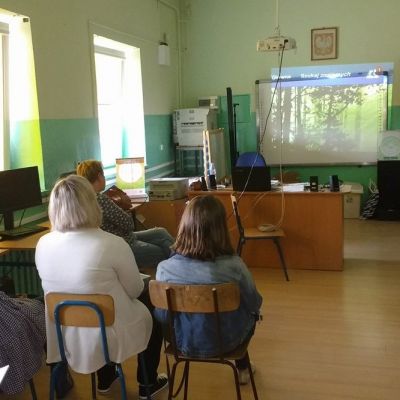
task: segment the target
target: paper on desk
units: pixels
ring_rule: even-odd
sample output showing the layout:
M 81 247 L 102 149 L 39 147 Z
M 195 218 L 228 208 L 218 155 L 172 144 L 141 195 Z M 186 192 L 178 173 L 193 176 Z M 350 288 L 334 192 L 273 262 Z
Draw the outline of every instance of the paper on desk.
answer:
M 7 365 L 3 367 L 0 367 L 0 383 L 1 383 L 9 367 L 9 365 Z
M 305 184 L 303 183 L 295 183 L 291 184 L 287 184 L 283 185 L 283 191 L 286 192 L 303 192 Z

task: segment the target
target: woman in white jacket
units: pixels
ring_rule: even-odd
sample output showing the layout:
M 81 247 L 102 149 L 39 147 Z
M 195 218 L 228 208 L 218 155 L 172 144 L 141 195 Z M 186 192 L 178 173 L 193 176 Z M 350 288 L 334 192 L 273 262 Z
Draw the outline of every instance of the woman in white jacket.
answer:
M 53 231 L 41 238 L 36 249 L 36 262 L 44 292 L 59 292 L 85 294 L 108 294 L 113 297 L 115 306 L 115 323 L 106 328 L 111 361 L 120 363 L 128 358 L 145 350 L 152 333 L 152 317 L 147 307 L 137 299 L 142 292 L 144 285 L 130 247 L 122 238 L 103 231 L 99 228 L 102 216 L 93 188 L 86 179 L 75 175 L 71 175 L 57 182 L 51 194 L 49 206 L 49 216 Z M 116 377 L 115 368 L 105 365 L 98 329 L 69 327 L 64 330 L 66 351 L 68 362 L 72 369 L 81 373 L 90 373 L 98 370 L 98 391 L 107 392 Z M 54 323 L 46 315 L 47 351 L 47 363 L 54 363 L 60 360 Z M 147 365 L 149 378 L 156 388 L 167 386 L 167 380 L 163 375 L 157 376 L 157 365 Z M 160 350 L 157 342 L 154 349 L 147 349 L 148 358 L 152 358 L 151 354 Z M 140 367 L 138 365 L 138 381 L 142 384 Z M 144 393 L 146 389 L 140 388 L 140 392 Z

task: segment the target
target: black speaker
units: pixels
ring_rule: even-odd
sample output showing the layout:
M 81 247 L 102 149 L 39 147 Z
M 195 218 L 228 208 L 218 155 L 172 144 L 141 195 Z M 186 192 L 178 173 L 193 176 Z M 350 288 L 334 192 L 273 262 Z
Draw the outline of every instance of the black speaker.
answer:
M 313 192 L 318 192 L 318 176 L 310 176 L 310 191 Z
M 209 181 L 210 189 L 216 189 L 217 187 L 216 178 L 214 174 L 210 174 L 209 177 Z
M 208 190 L 206 180 L 204 176 L 202 176 L 201 179 L 201 189 L 202 191 L 206 191 Z
M 340 191 L 340 187 L 339 180 L 337 175 L 333 175 L 329 176 L 329 181 L 330 191 L 333 192 L 338 192 Z
M 379 200 L 375 216 L 379 219 L 397 220 L 400 219 L 400 161 L 394 161 L 378 161 L 377 168 L 377 175 L 379 194 Z

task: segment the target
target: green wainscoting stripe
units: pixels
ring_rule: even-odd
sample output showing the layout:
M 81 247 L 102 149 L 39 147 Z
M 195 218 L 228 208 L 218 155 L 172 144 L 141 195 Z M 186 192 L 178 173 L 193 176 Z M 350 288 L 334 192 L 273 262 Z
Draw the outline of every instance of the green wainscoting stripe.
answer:
M 37 120 L 32 120 L 28 121 L 20 121 L 13 123 L 10 129 L 10 167 L 13 169 L 37 165 L 39 169 L 40 180 L 42 189 L 45 189 L 45 182 L 43 168 L 42 148 L 39 121 Z
M 239 154 L 250 151 L 254 151 L 257 147 L 256 113 L 251 111 L 251 94 L 242 94 L 240 95 L 233 95 L 233 104 L 239 104 L 236 108 L 236 132 L 237 150 Z M 227 158 L 227 166 L 229 172 L 230 170 L 230 165 L 229 158 L 230 154 L 229 141 L 229 129 L 228 124 L 227 101 L 226 95 L 219 98 L 219 103 L 218 126 L 224 129 L 225 135 L 225 151 Z
M 174 147 L 172 137 L 172 118 L 171 113 L 167 115 L 145 115 L 145 128 L 146 150 L 146 159 L 147 169 L 151 169 L 148 173 L 146 169 L 146 179 L 148 178 L 148 174 L 156 176 L 162 176 L 158 174 L 166 173 L 166 171 L 173 172 L 174 166 L 171 167 L 170 163 L 174 161 Z M 160 171 L 153 168 L 161 165 L 162 167 Z
M 397 106 L 393 105 L 390 110 L 389 114 L 391 117 L 390 126 L 389 124 L 390 129 L 400 129 L 400 106 Z
M 89 118 L 87 119 L 63 119 L 41 120 L 41 130 L 43 149 L 43 157 L 45 174 L 46 188 L 50 190 L 61 173 L 73 170 L 77 162 L 87 159 L 100 159 L 100 147 L 98 131 L 98 122 L 96 118 Z

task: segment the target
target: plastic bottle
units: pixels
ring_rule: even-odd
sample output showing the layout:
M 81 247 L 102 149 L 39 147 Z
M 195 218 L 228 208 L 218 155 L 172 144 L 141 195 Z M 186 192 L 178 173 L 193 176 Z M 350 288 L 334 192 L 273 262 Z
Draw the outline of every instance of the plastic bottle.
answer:
M 216 179 L 216 171 L 214 163 L 210 163 L 209 172 L 209 179 L 210 189 L 215 189 L 217 188 Z

